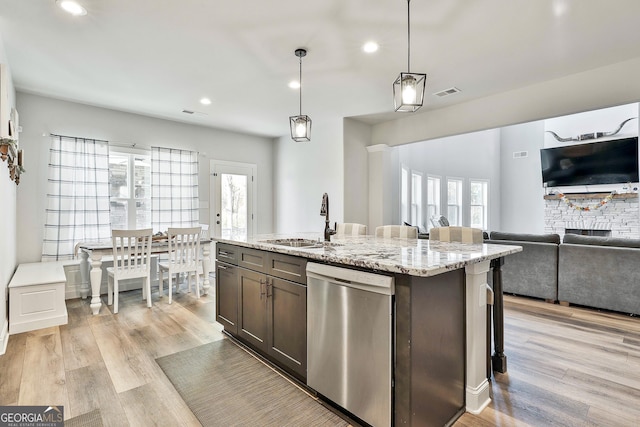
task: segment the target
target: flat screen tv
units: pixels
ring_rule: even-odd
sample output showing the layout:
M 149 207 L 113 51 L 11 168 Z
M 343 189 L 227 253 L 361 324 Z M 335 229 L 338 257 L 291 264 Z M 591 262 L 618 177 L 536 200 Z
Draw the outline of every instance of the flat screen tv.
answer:
M 627 183 L 634 183 L 639 181 L 638 155 L 638 137 L 627 138 L 544 149 L 540 149 L 543 182 L 547 187 Z

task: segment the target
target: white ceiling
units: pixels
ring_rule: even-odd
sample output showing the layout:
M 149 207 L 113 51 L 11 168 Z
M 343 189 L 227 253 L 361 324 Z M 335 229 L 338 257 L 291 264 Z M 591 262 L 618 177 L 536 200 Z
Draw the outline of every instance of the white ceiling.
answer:
M 392 82 L 400 71 L 407 71 L 407 9 L 405 0 L 81 0 L 89 15 L 75 18 L 57 7 L 54 0 L 0 0 L 0 31 L 17 90 L 139 114 L 274 137 L 288 134 L 288 116 L 298 114 L 298 93 L 286 85 L 298 77 L 298 58 L 293 54 L 296 48 L 305 47 L 309 54 L 303 60 L 303 113 L 312 117 L 315 128 L 332 119 L 357 116 L 370 123 L 397 118 L 401 113 L 393 113 Z M 640 57 L 639 0 L 414 0 L 411 4 L 411 71 L 428 73 L 425 106 L 416 114 L 634 58 Z M 381 49 L 374 55 L 362 53 L 361 44 L 370 39 L 380 42 Z M 442 99 L 431 94 L 455 86 L 463 92 Z M 207 107 L 198 103 L 204 95 L 214 102 Z M 197 111 L 193 116 L 182 113 L 183 109 Z

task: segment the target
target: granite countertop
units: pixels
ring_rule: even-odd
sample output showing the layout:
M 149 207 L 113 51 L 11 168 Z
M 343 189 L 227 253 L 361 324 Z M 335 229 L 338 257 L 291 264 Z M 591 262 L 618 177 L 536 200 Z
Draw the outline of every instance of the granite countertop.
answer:
M 213 237 L 214 241 L 245 247 L 304 257 L 313 260 L 336 263 L 381 271 L 426 277 L 461 268 L 467 265 L 489 260 L 522 251 L 521 246 L 490 244 L 471 244 L 439 242 L 422 239 L 387 238 L 377 238 L 373 236 L 332 236 L 330 243 L 322 242 L 323 235 L 319 233 L 288 233 L 286 234 L 263 234 L 244 239 L 229 239 Z M 319 241 L 317 245 L 310 247 L 290 247 L 267 242 L 281 239 L 305 239 Z

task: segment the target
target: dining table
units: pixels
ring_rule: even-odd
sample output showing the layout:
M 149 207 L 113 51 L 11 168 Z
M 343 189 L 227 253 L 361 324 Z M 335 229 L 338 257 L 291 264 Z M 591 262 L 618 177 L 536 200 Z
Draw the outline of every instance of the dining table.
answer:
M 113 255 L 113 248 L 112 239 L 106 240 L 80 242 L 77 246 L 80 252 L 81 258 L 80 268 L 82 281 L 80 293 L 82 298 L 86 300 L 91 290 L 91 300 L 90 305 L 93 315 L 98 315 L 102 304 L 100 296 L 100 290 L 102 279 L 102 263 L 105 256 Z M 200 245 L 202 249 L 202 264 L 204 280 L 203 285 L 203 294 L 207 296 L 210 286 L 210 281 L 209 277 L 210 269 L 210 248 L 212 239 L 203 237 L 200 241 Z M 168 239 L 154 240 L 151 246 L 151 254 L 159 254 L 168 253 L 169 249 Z

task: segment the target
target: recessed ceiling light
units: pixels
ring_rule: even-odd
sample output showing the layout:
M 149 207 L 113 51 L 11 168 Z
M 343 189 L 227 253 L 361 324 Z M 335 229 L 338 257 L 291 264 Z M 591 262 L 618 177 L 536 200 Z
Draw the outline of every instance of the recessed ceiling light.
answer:
M 292 81 L 287 85 L 292 89 L 299 89 L 300 87 L 300 83 L 297 81 Z
M 85 8 L 75 1 L 69 0 L 57 0 L 56 2 L 62 9 L 71 14 L 75 16 L 83 16 L 87 14 L 87 12 Z
M 368 41 L 370 42 L 366 42 L 363 46 L 363 51 L 367 53 L 372 53 L 376 52 L 379 48 L 379 44 L 373 41 Z
M 200 99 L 200 103 L 203 105 L 210 105 L 212 101 L 208 98 L 204 97 L 205 98 Z

